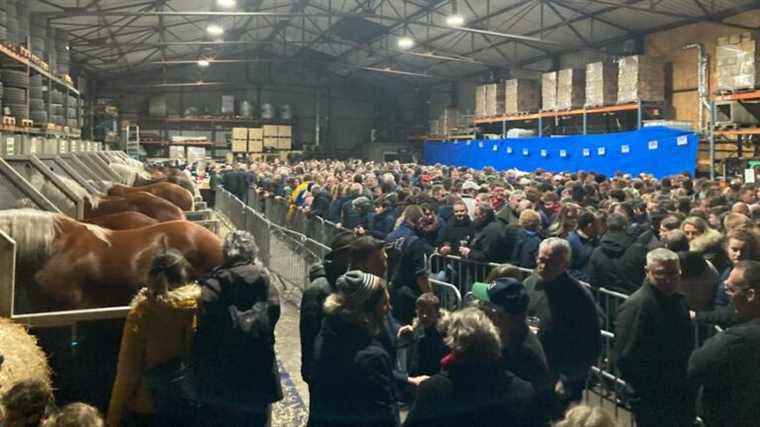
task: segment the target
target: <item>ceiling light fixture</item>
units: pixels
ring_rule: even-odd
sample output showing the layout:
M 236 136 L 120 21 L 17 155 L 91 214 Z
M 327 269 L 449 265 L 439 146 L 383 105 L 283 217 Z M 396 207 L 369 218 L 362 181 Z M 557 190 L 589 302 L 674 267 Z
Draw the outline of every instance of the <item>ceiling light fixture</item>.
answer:
M 454 14 L 449 16 L 446 18 L 446 24 L 449 26 L 455 27 L 459 27 L 464 25 L 465 21 L 464 17 L 458 14 Z
M 210 64 L 211 63 L 207 60 L 205 59 L 201 59 L 197 61 L 197 65 L 200 67 L 208 67 Z
M 415 44 L 414 40 L 410 37 L 405 35 L 405 36 L 400 37 L 397 42 L 398 47 L 401 49 L 408 49 L 413 48 Z
M 224 33 L 224 29 L 221 25 L 214 23 L 212 23 L 207 25 L 206 30 L 209 35 L 215 36 L 219 36 L 223 34 Z
M 231 8 L 236 6 L 236 1 L 234 0 L 217 0 L 217 5 L 220 7 L 227 8 Z
M 458 27 L 463 25 L 465 21 L 463 16 L 458 12 L 458 5 L 456 0 L 451 0 L 451 14 L 446 19 L 446 25 L 454 27 Z

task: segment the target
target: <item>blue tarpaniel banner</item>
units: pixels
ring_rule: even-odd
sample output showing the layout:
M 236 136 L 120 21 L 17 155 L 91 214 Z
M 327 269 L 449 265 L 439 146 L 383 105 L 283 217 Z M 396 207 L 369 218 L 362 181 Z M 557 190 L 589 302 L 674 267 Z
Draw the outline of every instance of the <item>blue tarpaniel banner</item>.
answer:
M 695 133 L 666 127 L 647 127 L 636 131 L 582 136 L 521 138 L 456 142 L 438 142 L 426 141 L 424 147 L 424 162 L 429 165 L 437 163 L 481 169 L 488 166 L 501 170 L 514 168 L 529 172 L 539 168 L 555 172 L 584 170 L 610 175 L 618 171 L 631 174 L 650 173 L 658 178 L 684 172 L 694 173 L 696 167 L 699 139 Z

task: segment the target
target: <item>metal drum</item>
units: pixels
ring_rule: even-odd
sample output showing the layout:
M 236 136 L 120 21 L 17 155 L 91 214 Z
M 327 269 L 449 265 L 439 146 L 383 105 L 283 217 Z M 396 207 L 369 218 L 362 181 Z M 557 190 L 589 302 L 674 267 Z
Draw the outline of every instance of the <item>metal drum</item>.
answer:
M 270 103 L 263 103 L 261 109 L 261 119 L 264 120 L 273 120 L 274 118 L 274 108 L 272 104 Z

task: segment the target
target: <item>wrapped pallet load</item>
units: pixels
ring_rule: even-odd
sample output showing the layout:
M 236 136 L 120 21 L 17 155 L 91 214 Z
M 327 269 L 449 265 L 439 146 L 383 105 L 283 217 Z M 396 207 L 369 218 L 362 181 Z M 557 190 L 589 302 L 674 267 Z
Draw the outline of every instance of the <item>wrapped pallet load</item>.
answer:
M 585 107 L 595 107 L 611 105 L 615 103 L 617 99 L 618 85 L 618 67 L 617 63 L 611 62 L 596 62 L 587 64 L 586 71 L 586 96 Z
M 556 102 L 558 110 L 565 110 L 582 107 L 585 100 L 585 84 L 586 80 L 585 73 L 585 69 L 562 69 L 557 74 L 557 95 Z
M 485 93 L 486 95 L 486 116 L 495 116 L 503 113 L 504 107 L 504 96 L 501 84 L 497 83 L 487 84 Z
M 486 115 L 486 85 L 480 85 L 475 87 L 475 116 L 481 117 Z
M 638 102 L 661 102 L 665 100 L 665 72 L 664 63 L 657 59 L 649 56 L 641 55 L 636 55 L 620 58 L 618 76 L 618 96 L 617 103 L 620 104 Z
M 542 74 L 542 110 L 547 111 L 553 111 L 557 109 L 557 72 L 550 72 Z
M 539 89 L 537 81 L 526 79 L 512 79 L 505 82 L 505 114 L 510 115 L 533 112 L 539 110 L 540 106 Z
M 717 76 L 717 90 L 724 91 L 749 90 L 760 87 L 760 48 L 756 35 L 750 32 L 740 34 L 727 37 L 719 37 L 716 48 Z

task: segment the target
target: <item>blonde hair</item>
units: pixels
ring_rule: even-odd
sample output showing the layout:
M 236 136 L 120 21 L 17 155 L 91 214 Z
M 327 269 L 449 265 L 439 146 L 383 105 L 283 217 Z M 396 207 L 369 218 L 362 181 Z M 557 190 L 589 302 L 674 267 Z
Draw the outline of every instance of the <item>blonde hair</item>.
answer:
M 555 427 L 618 427 L 619 425 L 608 411 L 599 407 L 592 407 L 584 405 L 580 405 L 572 408 L 566 412 L 564 419 L 555 425 Z
M 453 313 L 447 318 L 447 334 L 445 340 L 446 345 L 451 349 L 453 353 L 471 360 L 498 360 L 501 356 L 501 341 L 499 333 L 492 321 L 479 308 L 469 307 Z
M 45 421 L 42 427 L 101 427 L 105 424 L 99 410 L 90 405 L 79 402 L 74 402 L 63 407 L 57 414 Z

